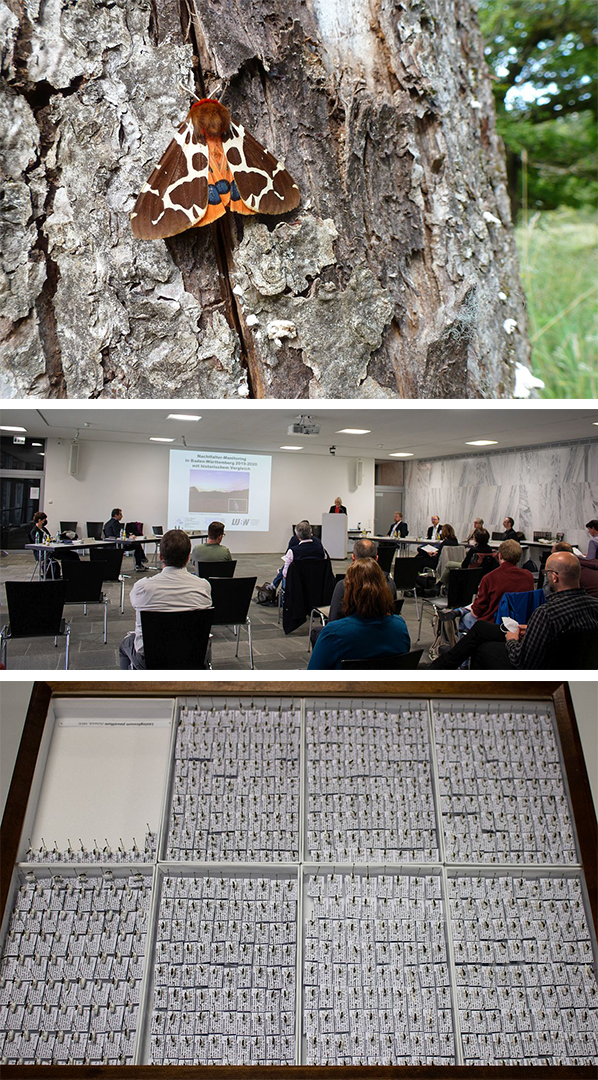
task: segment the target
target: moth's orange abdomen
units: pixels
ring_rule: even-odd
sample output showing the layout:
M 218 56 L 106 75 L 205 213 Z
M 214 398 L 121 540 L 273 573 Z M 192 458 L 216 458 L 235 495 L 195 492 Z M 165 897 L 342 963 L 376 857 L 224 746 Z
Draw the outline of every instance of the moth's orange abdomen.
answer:
M 230 125 L 230 117 L 227 109 L 220 103 L 213 99 L 204 99 L 193 104 L 188 114 L 192 121 L 195 131 L 214 136 L 222 136 L 228 129 Z

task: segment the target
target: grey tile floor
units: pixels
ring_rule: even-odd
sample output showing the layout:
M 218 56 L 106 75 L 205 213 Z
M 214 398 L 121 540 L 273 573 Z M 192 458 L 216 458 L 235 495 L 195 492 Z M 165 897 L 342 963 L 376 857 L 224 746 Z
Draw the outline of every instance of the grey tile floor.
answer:
M 130 590 L 138 576 L 133 572 L 133 558 L 123 561 L 123 572 L 132 574 L 125 588 L 125 613 L 121 616 L 119 607 L 120 585 L 106 582 L 105 591 L 109 597 L 107 645 L 102 642 L 102 611 L 89 608 L 86 617 L 80 605 L 67 605 L 64 615 L 71 621 L 70 670 L 118 670 L 118 647 L 123 636 L 134 627 L 133 610 L 127 601 Z M 255 668 L 259 670 L 305 670 L 309 659 L 307 623 L 287 637 L 277 621 L 277 608 L 251 602 L 249 613 L 252 629 Z M 8 643 L 8 670 L 64 670 L 64 645 L 60 643 L 57 649 L 45 639 L 23 639 Z M 213 630 L 212 663 L 214 670 L 249 670 L 249 657 L 246 631 L 242 631 L 238 658 L 235 658 L 236 640 L 231 629 L 218 627 Z M 12 551 L 0 560 L 0 622 L 3 626 L 8 620 L 4 584 L 5 580 L 29 580 L 33 569 L 33 559 L 29 552 Z M 279 555 L 238 555 L 235 577 L 256 576 L 258 584 L 271 579 L 280 564 Z M 418 628 L 414 600 L 407 597 L 402 611 L 414 646 Z M 430 619 L 424 615 L 421 640 L 417 647 L 424 647 L 423 663 L 428 659 L 426 653 L 432 641 Z M 334 560 L 333 566 L 335 573 L 343 573 L 350 561 Z

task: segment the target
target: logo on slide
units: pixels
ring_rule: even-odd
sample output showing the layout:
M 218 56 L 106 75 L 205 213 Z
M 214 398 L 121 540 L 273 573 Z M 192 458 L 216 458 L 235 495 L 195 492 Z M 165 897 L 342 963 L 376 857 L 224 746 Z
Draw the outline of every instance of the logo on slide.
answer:
M 189 470 L 189 512 L 210 514 L 227 513 L 247 513 L 249 507 L 250 485 L 250 471 L 235 471 L 197 468 Z

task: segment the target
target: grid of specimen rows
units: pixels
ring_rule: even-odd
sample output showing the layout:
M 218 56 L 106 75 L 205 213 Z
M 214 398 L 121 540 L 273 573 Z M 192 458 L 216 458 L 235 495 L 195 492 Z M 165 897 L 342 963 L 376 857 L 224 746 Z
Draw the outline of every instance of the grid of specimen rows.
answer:
M 167 852 L 167 859 L 206 861 L 223 860 L 262 862 L 298 861 L 299 759 L 300 731 L 298 710 L 288 708 L 274 711 L 234 708 L 185 710 L 178 728 L 175 754 L 171 816 Z
M 301 724 L 299 707 L 222 706 L 180 709 L 161 866 L 139 1060 L 173 1064 L 306 1064 L 477 1063 L 588 1063 L 598 1061 L 595 959 L 583 903 L 573 829 L 551 717 L 546 709 L 436 705 L 430 722 L 427 702 L 384 706 L 306 705 L 304 734 L 305 760 L 301 771 Z M 129 969 L 125 1000 L 102 999 L 104 980 L 121 995 L 119 969 L 95 975 L 97 990 L 88 1007 L 74 996 L 72 970 L 55 948 L 51 978 L 59 986 L 58 1029 L 42 1040 L 35 1011 L 16 1013 L 24 979 L 14 941 L 23 932 L 11 923 L 0 968 L 1 1052 L 4 1061 L 132 1061 L 142 962 Z M 133 871 L 128 885 L 113 885 L 98 867 L 93 880 L 101 914 L 103 887 L 132 891 Z M 42 887 L 65 897 L 60 872 L 50 865 L 56 885 Z M 296 986 L 302 992 L 302 1028 L 296 1028 Z M 83 867 L 77 867 L 74 889 L 88 889 Z M 125 1024 L 116 1031 L 114 1009 L 123 1007 Z M 149 886 L 143 885 L 145 921 L 149 902 Z M 127 911 L 117 940 L 128 935 Z M 52 893 L 48 909 L 61 910 Z M 99 957 L 109 950 L 100 936 Z
M 248 875 L 236 877 L 168 877 L 163 885 L 158 921 L 153 1001 L 150 1062 L 154 1064 L 207 1063 L 236 1064 L 295 1064 L 295 1004 L 297 912 L 297 877 Z
M 29 874 L 18 890 L 4 946 L 0 969 L 0 1058 L 9 1062 L 130 1064 L 133 1058 L 151 891 L 151 878 L 136 874 L 117 879 L 108 871 L 107 876 L 41 877 Z

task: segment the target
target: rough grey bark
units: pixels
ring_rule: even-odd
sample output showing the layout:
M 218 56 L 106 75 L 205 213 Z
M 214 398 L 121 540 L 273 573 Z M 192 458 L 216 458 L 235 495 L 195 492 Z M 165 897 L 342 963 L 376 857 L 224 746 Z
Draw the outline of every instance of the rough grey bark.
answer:
M 513 393 L 515 361 L 528 362 L 525 313 L 509 213 L 502 148 L 495 132 L 491 92 L 472 0 L 169 0 L 26 0 L 0 0 L 0 121 L 6 136 L 0 158 L 3 180 L 0 271 L 2 365 L 0 391 L 3 396 L 132 397 L 509 397 Z M 302 206 L 283 220 L 227 216 L 215 226 L 191 230 L 167 241 L 137 242 L 129 231 L 128 215 L 137 194 L 188 108 L 178 83 L 211 94 L 221 86 L 230 113 L 285 162 L 302 189 Z

